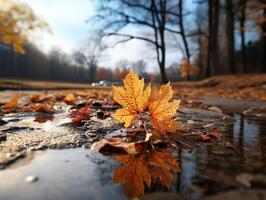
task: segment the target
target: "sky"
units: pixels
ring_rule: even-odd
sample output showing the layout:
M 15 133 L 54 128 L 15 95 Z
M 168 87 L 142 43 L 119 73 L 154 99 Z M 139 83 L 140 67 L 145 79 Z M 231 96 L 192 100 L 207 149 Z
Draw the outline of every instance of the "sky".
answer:
M 41 48 L 44 52 L 48 52 L 53 48 L 58 47 L 66 53 L 70 53 L 77 49 L 81 48 L 82 45 L 86 44 L 86 40 L 91 32 L 90 25 L 86 21 L 95 14 L 95 10 L 93 0 L 21 0 L 30 5 L 34 12 L 48 23 L 52 31 L 52 34 L 46 33 L 41 35 L 36 42 L 37 46 Z M 100 60 L 99 64 L 102 66 L 111 67 L 115 67 L 115 64 L 120 60 L 126 59 L 133 62 L 144 58 L 148 63 L 148 71 L 158 71 L 158 67 L 156 63 L 156 60 L 147 46 L 145 42 L 137 40 L 133 40 L 129 42 L 121 44 L 112 49 L 108 49 L 105 53 L 105 57 Z M 168 62 L 169 64 L 174 61 L 177 57 L 181 57 L 181 54 L 175 54 L 168 54 Z
M 20 0 L 27 3 L 33 9 L 35 13 L 46 21 L 49 25 L 52 31 L 52 34 L 47 33 L 41 34 L 37 41 L 35 42 L 40 49 L 47 53 L 51 49 L 56 47 L 69 54 L 74 51 L 82 48 L 82 46 L 89 45 L 87 41 L 89 36 L 92 32 L 93 27 L 86 22 L 89 18 L 96 14 L 95 7 L 94 9 L 95 4 L 101 0 Z M 114 48 L 106 50 L 104 56 L 99 62 L 99 66 L 112 67 L 116 67 L 117 62 L 124 59 L 135 62 L 143 58 L 148 64 L 148 71 L 158 71 L 158 65 L 155 56 L 145 42 L 137 40 L 132 40 L 129 42 L 118 45 Z M 179 62 L 182 58 L 181 48 L 177 48 L 178 51 L 167 53 L 166 67 L 173 63 Z M 195 9 L 194 5 L 191 1 L 187 1 L 188 3 L 185 7 L 191 10 Z M 247 42 L 250 38 L 254 38 L 254 35 L 247 35 Z M 239 37 L 236 37 L 237 49 L 239 46 Z M 193 24 L 189 24 L 188 28 L 194 25 Z M 189 23 L 195 20 L 191 18 Z M 128 31 L 134 31 L 133 29 Z
M 86 24 L 86 20 L 94 14 L 93 4 L 91 0 L 22 0 L 25 2 L 30 5 L 30 6 L 38 16 L 42 17 L 49 25 L 52 31 L 52 34 L 47 33 L 42 35 L 38 38 L 40 39 L 37 43 L 43 50 L 47 52 L 52 48 L 56 46 L 62 48 L 65 52 L 69 53 L 73 50 L 76 49 L 78 44 L 80 44 L 87 38 L 89 30 L 89 26 Z

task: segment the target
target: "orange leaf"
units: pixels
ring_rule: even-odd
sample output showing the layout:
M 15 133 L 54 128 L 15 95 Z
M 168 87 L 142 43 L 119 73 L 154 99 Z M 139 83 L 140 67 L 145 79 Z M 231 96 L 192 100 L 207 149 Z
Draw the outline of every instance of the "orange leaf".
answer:
M 72 121 L 75 122 L 83 122 L 81 121 L 90 119 L 91 109 L 88 107 L 85 107 L 81 108 L 72 112 L 70 115 L 70 118 L 72 118 Z
M 222 133 L 218 130 L 214 129 L 215 130 L 212 130 L 206 134 L 202 134 L 201 137 L 202 140 L 205 141 L 210 141 L 212 137 L 213 138 L 217 138 L 221 137 Z
M 154 116 L 153 118 L 152 116 L 151 121 L 153 125 L 154 129 L 161 133 L 171 132 L 173 133 L 177 131 L 180 127 L 179 123 L 178 123 L 173 120 L 168 118 L 161 121 L 157 120 Z
M 14 94 L 9 102 L 8 102 L 2 107 L 5 109 L 17 109 L 18 107 L 18 102 L 20 95 L 18 94 Z
M 155 87 L 152 92 L 150 97 L 149 104 L 149 109 L 151 116 L 151 120 L 154 128 L 160 132 L 162 133 L 169 132 L 175 132 L 179 126 L 176 122 L 171 119 L 175 115 L 181 101 L 182 100 L 175 100 L 171 102 L 169 102 L 172 98 L 173 92 L 170 83 L 167 84 L 161 86 L 159 91 L 156 87 Z
M 55 111 L 52 106 L 44 103 L 37 103 L 36 105 L 35 103 L 33 110 L 34 112 L 43 113 L 54 113 Z
M 124 88 L 120 87 L 113 87 L 114 96 L 114 100 L 123 107 L 122 109 L 118 109 L 112 116 L 119 122 L 125 123 L 124 124 L 125 128 L 126 127 L 130 126 L 132 122 L 136 119 L 138 114 L 144 111 L 147 106 L 148 101 L 150 93 L 150 86 L 146 87 L 146 89 L 144 89 L 144 79 L 139 79 L 137 75 L 130 71 L 123 81 L 124 83 Z
M 222 133 L 221 135 L 221 132 L 215 129 L 206 134 L 210 137 L 213 138 L 217 138 L 221 137 Z
M 73 94 L 69 93 L 68 95 L 64 97 L 63 101 L 66 103 L 71 105 L 74 104 L 76 99 L 75 98 Z

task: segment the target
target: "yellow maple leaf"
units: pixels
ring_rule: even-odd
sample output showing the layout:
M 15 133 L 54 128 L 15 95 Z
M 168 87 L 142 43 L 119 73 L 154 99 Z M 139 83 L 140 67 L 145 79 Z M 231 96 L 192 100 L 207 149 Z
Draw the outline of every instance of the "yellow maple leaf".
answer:
M 127 75 L 123 81 L 124 84 L 124 88 L 120 87 L 113 87 L 114 96 L 114 100 L 123 107 L 122 109 L 118 109 L 112 116 L 118 121 L 124 123 L 125 128 L 126 127 L 130 126 L 133 121 L 137 118 L 138 114 L 144 111 L 147 106 L 150 93 L 150 86 L 146 87 L 146 89 L 144 89 L 144 79 L 140 80 L 136 74 L 134 72 L 130 71 Z
M 151 121 L 153 125 L 154 128 L 163 133 L 167 132 L 174 132 L 179 127 L 177 123 L 171 119 L 175 115 L 181 101 L 182 100 L 175 100 L 171 102 L 169 101 L 172 99 L 173 93 L 170 83 L 167 84 L 163 85 L 162 85 L 158 91 L 157 87 L 154 88 L 151 94 L 149 102 L 149 109 L 151 117 Z

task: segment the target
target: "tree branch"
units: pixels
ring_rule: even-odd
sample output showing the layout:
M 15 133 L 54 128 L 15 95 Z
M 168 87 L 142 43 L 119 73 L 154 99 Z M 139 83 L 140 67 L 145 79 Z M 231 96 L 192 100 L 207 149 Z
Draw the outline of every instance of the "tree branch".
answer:
M 128 34 L 119 33 L 113 32 L 109 33 L 107 33 L 103 34 L 103 37 L 114 36 L 126 37 L 131 40 L 133 39 L 137 39 L 145 41 L 151 43 L 155 45 L 157 45 L 156 42 L 150 39 L 144 37 L 136 36 Z

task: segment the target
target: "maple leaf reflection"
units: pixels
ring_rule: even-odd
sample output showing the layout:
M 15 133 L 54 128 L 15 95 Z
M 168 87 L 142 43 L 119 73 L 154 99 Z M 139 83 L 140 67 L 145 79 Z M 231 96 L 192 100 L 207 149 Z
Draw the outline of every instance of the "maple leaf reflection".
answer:
M 180 171 L 179 165 L 175 158 L 173 157 L 172 152 L 168 150 L 162 151 L 153 151 L 148 153 L 135 155 L 118 155 L 115 157 L 117 162 L 121 163 L 123 165 L 117 168 L 116 168 L 113 174 L 113 182 L 117 184 L 123 184 L 125 194 L 130 198 L 134 198 L 143 195 L 145 190 L 145 187 L 150 188 L 154 184 L 155 184 L 159 181 L 161 185 L 165 187 L 170 188 L 175 173 Z

